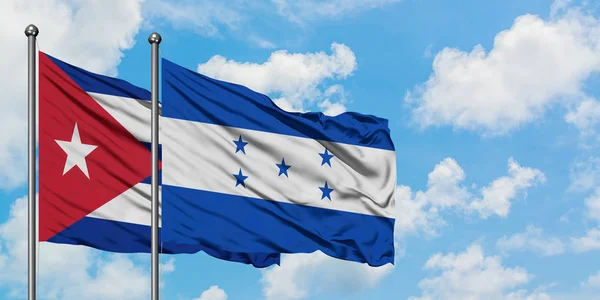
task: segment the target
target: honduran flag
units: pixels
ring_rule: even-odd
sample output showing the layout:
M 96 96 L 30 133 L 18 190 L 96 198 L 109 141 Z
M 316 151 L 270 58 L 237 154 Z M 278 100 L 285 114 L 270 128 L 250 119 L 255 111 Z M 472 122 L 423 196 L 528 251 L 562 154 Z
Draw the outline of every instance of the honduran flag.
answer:
M 92 73 L 59 60 L 39 51 L 39 241 L 57 243 L 83 245 L 107 251 L 125 253 L 150 252 L 151 232 L 151 210 L 150 191 L 151 161 L 150 141 L 151 129 L 150 93 L 125 81 Z M 264 267 L 279 263 L 279 254 L 275 253 L 225 251 L 207 244 L 160 242 L 159 246 L 161 253 L 170 254 L 204 252 L 221 259 L 251 264 L 257 267 Z M 159 226 L 164 226 L 164 219 L 159 219 Z
M 163 205 L 163 240 L 174 243 L 205 245 L 234 252 L 254 252 L 307 253 L 319 251 L 336 258 L 379 266 L 394 262 L 394 241 L 396 169 L 395 151 L 386 119 L 350 112 L 328 117 L 320 113 L 294 113 L 283 111 L 266 96 L 239 85 L 213 79 L 162 59 L 162 118 L 161 123 L 163 194 L 165 201 Z

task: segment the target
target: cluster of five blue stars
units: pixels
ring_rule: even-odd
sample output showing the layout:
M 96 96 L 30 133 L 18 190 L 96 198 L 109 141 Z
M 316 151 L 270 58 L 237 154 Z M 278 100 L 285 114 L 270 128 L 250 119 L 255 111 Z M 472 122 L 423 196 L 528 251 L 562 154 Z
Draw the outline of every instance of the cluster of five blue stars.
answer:
M 241 134 L 238 139 L 239 140 L 232 140 L 236 147 L 235 153 L 242 152 L 245 156 L 246 152 L 244 147 L 249 143 L 243 140 Z M 279 168 L 278 176 L 284 175 L 289 178 L 288 170 L 292 167 L 285 163 L 285 158 L 282 158 L 282 162 L 275 165 Z M 242 169 L 240 167 L 238 174 L 232 174 L 236 180 L 236 187 L 240 185 L 246 188 L 245 181 L 248 177 L 242 173 Z M 331 160 L 334 156 L 327 151 L 329 150 L 325 148 L 324 152 L 319 154 L 322 159 L 321 166 L 328 164 L 331 168 Z M 323 187 L 319 187 L 322 193 L 321 199 L 328 198 L 331 202 L 331 192 L 335 190 L 329 187 L 326 180 Z

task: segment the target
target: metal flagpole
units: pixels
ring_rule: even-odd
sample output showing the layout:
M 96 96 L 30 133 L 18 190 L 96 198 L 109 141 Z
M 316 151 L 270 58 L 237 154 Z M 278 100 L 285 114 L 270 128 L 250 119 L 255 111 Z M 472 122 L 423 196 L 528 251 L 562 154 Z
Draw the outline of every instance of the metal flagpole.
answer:
M 158 33 L 151 33 L 148 40 L 151 45 L 151 137 L 152 169 L 151 194 L 151 211 L 152 215 L 151 220 L 151 274 L 152 278 L 151 285 L 152 290 L 151 295 L 152 300 L 159 300 L 159 255 L 158 248 L 159 244 L 158 237 L 158 220 L 159 216 L 158 211 L 158 193 L 159 189 L 158 178 L 158 154 L 159 136 L 158 87 L 159 83 L 158 81 L 159 45 L 162 39 Z
M 38 28 L 32 24 L 25 28 L 25 34 L 28 39 L 28 300 L 36 300 L 36 245 L 37 241 L 36 228 L 36 156 L 36 90 L 37 85 L 36 78 L 36 60 L 37 56 L 36 49 L 36 38 L 39 32 Z

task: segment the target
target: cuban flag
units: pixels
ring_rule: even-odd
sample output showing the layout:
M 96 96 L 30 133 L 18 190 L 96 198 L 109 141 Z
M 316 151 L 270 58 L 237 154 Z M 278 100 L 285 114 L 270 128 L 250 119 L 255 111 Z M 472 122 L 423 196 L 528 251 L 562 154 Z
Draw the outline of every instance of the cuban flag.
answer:
M 332 257 L 379 266 L 394 262 L 394 195 L 396 184 L 395 152 L 386 119 L 349 112 L 332 117 L 317 113 L 292 113 L 281 110 L 266 96 L 242 86 L 213 79 L 162 58 L 162 114 L 160 138 L 162 142 L 162 191 L 165 201 L 163 205 L 163 240 L 173 243 L 204 245 L 228 251 L 249 252 L 311 253 L 318 250 Z
M 59 60 L 39 51 L 39 241 L 46 242 L 82 245 L 113 252 L 129 253 L 150 252 L 151 238 L 151 206 L 150 191 L 151 161 L 150 140 L 151 128 L 150 93 L 125 81 L 92 73 Z M 252 264 L 258 268 L 280 263 L 278 253 L 231 252 L 196 243 L 192 244 L 161 242 L 159 246 L 160 252 L 166 254 L 205 252 L 220 259 Z M 164 219 L 159 219 L 159 226 L 164 226 Z

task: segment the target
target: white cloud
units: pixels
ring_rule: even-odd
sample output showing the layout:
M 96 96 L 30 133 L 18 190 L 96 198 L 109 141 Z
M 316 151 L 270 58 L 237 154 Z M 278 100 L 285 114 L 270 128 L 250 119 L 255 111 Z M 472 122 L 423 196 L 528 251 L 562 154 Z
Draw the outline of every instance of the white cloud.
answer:
M 509 176 L 501 177 L 495 180 L 489 185 L 483 188 L 481 191 L 483 197 L 470 203 L 469 208 L 470 209 L 478 212 L 482 218 L 486 218 L 493 214 L 503 217 L 507 216 L 510 210 L 511 200 L 515 198 L 518 192 L 522 192 L 526 195 L 525 190 L 540 183 L 545 183 L 545 176 L 540 170 L 520 166 L 512 157 L 508 161 L 509 166 L 508 170 Z
M 427 190 L 412 193 L 409 186 L 399 186 L 396 192 L 397 215 L 395 232 L 399 237 L 420 232 L 430 236 L 436 235 L 437 228 L 444 226 L 445 222 L 440 215 L 442 211 L 451 209 L 466 214 L 476 213 L 482 218 L 487 218 L 492 215 L 503 217 L 508 216 L 512 202 L 521 194 L 526 195 L 525 190 L 545 180 L 543 173 L 536 169 L 521 166 L 511 157 L 508 161 L 508 176 L 499 177 L 486 186 L 482 188 L 476 193 L 464 183 L 466 175 L 464 171 L 453 158 L 447 158 L 435 166 L 434 170 L 428 175 Z
M 345 104 L 347 100 L 343 86 L 339 85 L 333 85 L 326 90 L 324 94 L 325 98 L 318 106 L 322 112 L 326 115 L 331 116 L 335 116 L 340 114 L 346 112 Z
M 582 282 L 582 287 L 592 289 L 599 289 L 600 291 L 600 271 L 599 271 L 594 275 L 590 275 L 586 281 Z
M 278 47 L 274 44 L 274 43 L 270 41 L 255 35 L 251 35 L 249 38 L 249 40 L 260 48 L 267 49 L 273 49 Z
M 392 3 L 398 2 L 401 0 L 314 0 L 297 1 L 291 0 L 272 0 L 281 15 L 286 17 L 291 21 L 303 25 L 305 21 L 323 18 L 338 18 L 347 15 L 356 13 L 360 11 L 379 8 Z
M 263 293 L 267 300 L 277 299 L 282 300 L 303 299 L 312 294 L 330 293 L 341 294 L 351 293 L 375 287 L 378 282 L 392 271 L 394 266 L 389 264 L 379 267 L 373 267 L 363 264 L 335 259 L 318 251 L 310 254 L 304 254 L 282 255 L 281 265 L 262 271 L 261 282 L 263 286 Z
M 159 268 L 161 273 L 165 274 L 167 273 L 171 273 L 175 271 L 175 259 L 171 257 L 170 259 L 163 263 L 161 263 Z
M 453 158 L 446 158 L 435 166 L 434 170 L 428 174 L 427 190 L 412 193 L 411 188 L 407 186 L 399 186 L 396 191 L 396 202 L 397 214 L 395 226 L 395 232 L 398 237 L 402 237 L 408 234 L 415 233 L 422 231 L 427 235 L 431 236 L 436 235 L 436 229 L 446 224 L 438 213 L 442 210 L 454 207 L 463 207 L 470 196 L 468 189 L 461 184 L 465 178 L 465 174 L 463 170 Z
M 519 127 L 542 117 L 553 104 L 583 100 L 585 96 L 582 88 L 586 80 L 600 69 L 600 22 L 592 16 L 585 14 L 579 9 L 564 9 L 559 3 L 554 9 L 554 15 L 548 20 L 529 14 L 517 17 L 512 27 L 497 34 L 494 40 L 493 48 L 487 53 L 481 45 L 476 45 L 470 53 L 453 48 L 445 48 L 436 55 L 433 64 L 433 72 L 427 82 L 418 86 L 406 95 L 405 101 L 413 106 L 413 118 L 422 128 L 439 125 L 451 125 L 456 129 L 472 130 L 487 135 L 505 134 Z
M 570 191 L 581 191 L 585 192 L 593 189 L 600 185 L 600 157 L 594 157 L 592 156 L 585 160 L 575 162 L 571 168 L 570 173 L 571 183 L 568 189 Z
M 446 223 L 439 214 L 438 208 L 430 204 L 426 196 L 414 197 L 409 186 L 399 186 L 396 190 L 396 209 L 397 211 L 395 225 L 395 234 L 398 240 L 408 235 L 422 232 L 427 236 L 433 236 L 437 235 L 437 229 L 445 225 Z M 419 191 L 416 195 L 425 195 L 428 193 Z
M 268 19 L 280 23 L 280 19 L 272 19 L 278 15 L 284 17 L 289 21 L 304 26 L 308 20 L 337 18 L 367 10 L 374 9 L 401 0 L 311 0 L 303 1 L 273 0 L 269 2 L 238 0 L 219 1 L 215 0 L 145 0 L 143 7 L 143 14 L 147 19 L 146 26 L 152 27 L 158 23 L 166 21 L 176 29 L 184 29 L 192 31 L 204 36 L 219 36 L 227 30 L 240 33 L 250 42 L 262 48 L 269 49 L 275 48 L 275 44 L 263 38 L 256 36 L 248 25 L 252 22 Z M 259 14 L 262 18 L 255 18 Z
M 510 268 L 503 266 L 501 258 L 497 256 L 485 256 L 480 245 L 472 244 L 465 251 L 457 254 L 453 253 L 445 254 L 438 253 L 431 256 L 425 264 L 424 269 L 439 272 L 437 276 L 426 278 L 419 282 L 419 286 L 423 293 L 421 297 L 412 299 L 501 299 L 549 299 L 548 295 L 537 291 L 532 294 L 527 294 L 524 290 L 513 292 L 512 290 L 529 282 L 534 277 L 521 267 Z
M 260 1 L 234 0 L 223 1 L 213 0 L 145 0 L 143 8 L 144 15 L 147 19 L 144 25 L 151 28 L 162 22 L 166 22 L 176 29 L 186 29 L 201 35 L 214 37 L 233 36 L 245 40 L 258 47 L 265 49 L 276 49 L 276 44 L 253 31 L 254 23 L 267 21 L 268 26 L 282 22 L 281 17 L 302 27 L 306 25 L 309 20 L 336 18 L 383 6 L 390 3 L 399 2 L 400 0 L 319 0 L 294 1 L 284 0 Z
M 575 110 L 570 111 L 565 117 L 566 121 L 576 126 L 581 132 L 584 137 L 592 136 L 597 133 L 597 125 L 600 124 L 600 102 L 594 99 L 589 98 L 579 103 Z
M 38 284 L 40 298 L 76 299 L 145 299 L 149 297 L 150 284 L 148 270 L 135 265 L 130 255 L 114 254 L 101 256 L 99 251 L 86 247 L 60 244 L 40 243 L 39 247 Z M 27 280 L 27 198 L 19 198 L 11 206 L 9 219 L 4 223 L 0 225 L 0 278 L 0 285 L 8 288 L 13 297 L 20 297 L 26 294 Z M 171 272 L 174 268 L 172 260 L 166 264 L 171 266 Z
M 278 98 L 273 100 L 274 103 L 280 108 L 288 112 L 298 112 L 303 113 L 308 111 L 303 108 L 299 108 L 294 106 L 293 102 L 292 104 L 288 99 L 281 97 L 283 98 Z
M 36 0 L 30 1 L 6 0 L 0 2 L 0 9 L 3 13 L 0 23 L 0 37 L 5 45 L 12 46 L 0 48 L 0 55 L 4 58 L 0 70 L 0 89 L 3 93 L 0 103 L 2 110 L 0 125 L 3 129 L 0 135 L 0 188 L 9 188 L 24 183 L 26 175 L 23 171 L 26 163 L 27 110 L 27 67 L 26 55 L 27 41 L 23 31 L 30 22 L 36 24 L 40 30 L 38 41 L 41 50 L 94 72 L 115 75 L 117 66 L 123 55 L 123 51 L 132 47 L 141 22 L 141 0 L 127 1 L 110 0 L 103 1 Z M 110 23 L 105 17 L 110 15 Z
M 577 253 L 587 252 L 589 251 L 600 250 L 600 228 L 594 228 L 589 230 L 585 236 L 577 238 L 571 238 L 571 243 L 573 250 Z
M 598 221 L 600 224 L 600 187 L 598 187 L 593 194 L 592 193 L 589 197 L 585 199 L 585 203 L 587 210 L 587 216 L 592 219 Z
M 563 12 L 569 8 L 571 4 L 572 0 L 555 0 L 552 4 L 550 10 L 550 15 L 554 17 L 555 16 Z
M 189 0 L 172 1 L 158 0 L 147 0 L 144 4 L 144 14 L 153 23 L 168 21 L 175 29 L 185 29 L 190 30 L 205 36 L 214 36 L 219 34 L 219 26 L 225 26 L 230 29 L 238 29 L 246 19 L 242 11 L 242 4 L 238 1 L 227 1 L 227 3 L 213 0 L 197 0 L 193 1 Z M 146 25 L 152 26 L 150 23 Z
M 325 115 L 331 116 L 335 116 L 345 112 L 346 108 L 343 104 L 339 103 L 333 103 L 328 99 L 326 99 L 318 105 Z
M 563 242 L 557 238 L 550 238 L 544 237 L 542 229 L 534 226 L 528 226 L 525 232 L 515 234 L 509 237 L 504 236 L 497 241 L 496 246 L 500 251 L 505 252 L 519 250 L 526 250 L 538 252 L 544 256 L 552 256 L 561 254 L 565 252 L 565 246 Z
M 273 52 L 265 63 L 242 63 L 217 55 L 206 62 L 198 66 L 198 72 L 211 77 L 243 85 L 261 93 L 270 95 L 281 108 L 291 108 L 291 110 L 304 110 L 304 104 L 312 105 L 317 100 L 325 101 L 337 92 L 330 91 L 331 86 L 323 93 L 321 87 L 325 80 L 337 80 L 344 79 L 351 75 L 357 69 L 356 57 L 350 48 L 343 44 L 333 43 L 331 47 L 331 55 L 323 52 L 309 53 L 292 53 L 282 50 Z M 326 108 L 331 107 L 338 103 L 330 101 Z
M 443 208 L 464 205 L 464 203 L 469 196 L 469 194 L 466 187 L 459 185 L 465 178 L 465 172 L 453 158 L 447 158 L 435 166 L 434 170 L 428 174 L 428 190 L 424 193 L 417 192 L 416 198 L 422 195 L 427 197 L 429 203 L 436 207 Z
M 591 251 L 596 251 L 600 250 L 600 227 L 588 230 L 585 236 L 571 238 L 571 246 L 574 252 L 579 253 Z M 596 170 L 590 170 L 590 165 L 587 168 L 579 172 L 579 174 L 573 182 L 571 187 L 575 186 L 576 189 L 580 189 L 587 190 L 593 188 L 593 186 L 600 178 L 598 175 L 600 175 L 600 169 Z M 584 200 L 586 211 L 585 215 L 590 219 L 597 222 L 600 226 L 600 188 L 596 187 L 590 195 Z M 593 167 L 600 167 L 600 160 L 594 162 L 599 164 Z
M 193 299 L 196 300 L 227 300 L 227 296 L 226 292 L 222 289 L 215 285 L 204 291 L 199 298 Z

